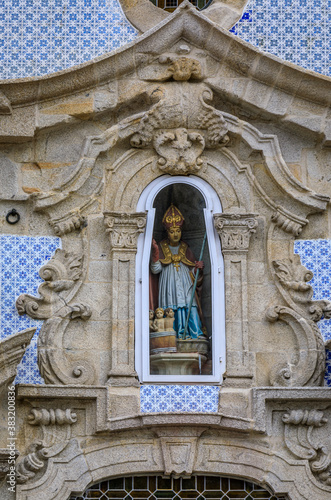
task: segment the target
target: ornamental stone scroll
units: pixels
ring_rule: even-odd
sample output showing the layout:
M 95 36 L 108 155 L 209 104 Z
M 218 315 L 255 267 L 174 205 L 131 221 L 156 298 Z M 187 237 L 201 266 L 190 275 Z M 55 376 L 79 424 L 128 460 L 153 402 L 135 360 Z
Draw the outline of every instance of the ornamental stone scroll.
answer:
M 137 375 L 134 365 L 134 322 L 135 262 L 138 237 L 144 230 L 146 223 L 146 213 L 134 213 L 104 212 L 104 219 L 105 226 L 110 238 L 112 265 L 112 275 L 111 279 L 112 287 L 111 295 L 112 299 L 111 316 L 111 369 L 109 375 L 108 383 L 119 386 L 138 385 Z
M 214 215 L 214 224 L 221 241 L 222 252 L 224 256 L 226 299 L 226 311 L 233 311 L 233 304 L 237 304 L 235 315 L 227 315 L 226 320 L 227 342 L 227 364 L 225 385 L 232 386 L 251 386 L 253 377 L 253 354 L 249 351 L 248 328 L 247 267 L 247 256 L 251 236 L 256 230 L 258 223 L 256 214 L 224 213 Z

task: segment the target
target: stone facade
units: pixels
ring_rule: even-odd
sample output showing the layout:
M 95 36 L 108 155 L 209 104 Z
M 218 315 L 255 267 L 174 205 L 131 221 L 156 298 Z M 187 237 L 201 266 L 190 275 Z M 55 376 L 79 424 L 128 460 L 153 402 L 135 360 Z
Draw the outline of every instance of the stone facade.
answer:
M 38 80 L 14 81 L 0 84 L 2 100 L 0 127 L 3 189 L 1 204 L 4 215 L 14 207 L 21 217 L 16 226 L 2 222 L 3 234 L 60 236 L 63 244 L 40 270 L 42 281 L 37 295 L 22 293 L 16 300 L 17 313 L 44 321 L 38 339 L 38 365 L 45 384 L 16 386 L 16 499 L 64 500 L 82 493 L 88 486 L 103 479 L 128 475 L 159 475 L 181 477 L 196 475 L 223 475 L 245 478 L 266 487 L 281 499 L 328 500 L 331 493 L 331 389 L 323 387 L 325 347 L 317 322 L 331 317 L 331 301 L 313 298 L 312 275 L 294 252 L 294 239 L 330 239 L 329 177 L 331 132 L 329 110 L 330 79 L 305 71 L 260 52 L 230 35 L 221 27 L 186 3 L 128 47 L 81 67 Z M 214 360 L 224 368 L 214 386 L 220 388 L 217 410 L 148 413 L 140 410 L 140 386 L 144 381 L 138 369 L 141 343 L 136 326 L 139 313 L 139 283 L 144 280 L 137 267 L 137 254 L 148 239 L 148 212 L 141 210 L 143 193 L 151 186 L 180 177 L 182 183 L 199 181 L 209 185 L 223 210 L 214 214 L 211 232 L 222 248 L 224 273 L 225 330 L 215 324 L 213 336 L 223 336 L 226 351 L 222 359 L 214 350 Z M 24 331 L 1 343 L 1 382 L 4 396 L 15 375 L 16 364 L 34 332 Z M 7 421 L 1 423 L 1 469 L 6 472 Z M 4 478 L 0 498 L 14 498 Z M 7 397 L 2 397 L 2 412 L 6 413 Z

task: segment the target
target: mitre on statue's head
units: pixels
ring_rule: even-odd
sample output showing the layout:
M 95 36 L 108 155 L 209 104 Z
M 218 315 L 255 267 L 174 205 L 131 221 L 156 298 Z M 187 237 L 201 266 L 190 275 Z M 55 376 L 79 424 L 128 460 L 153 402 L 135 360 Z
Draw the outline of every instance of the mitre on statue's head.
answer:
M 184 222 L 184 218 L 179 209 L 172 204 L 171 204 L 169 208 L 166 211 L 163 217 L 162 222 L 166 230 L 168 230 L 172 227 L 182 227 L 182 226 Z

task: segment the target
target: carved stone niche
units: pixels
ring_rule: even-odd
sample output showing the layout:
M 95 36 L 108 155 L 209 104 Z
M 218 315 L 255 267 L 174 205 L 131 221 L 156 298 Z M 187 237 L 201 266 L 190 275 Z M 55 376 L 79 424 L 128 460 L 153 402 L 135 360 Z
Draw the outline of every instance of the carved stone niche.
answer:
M 256 214 L 224 213 L 214 215 L 214 225 L 221 240 L 222 252 L 224 256 L 226 311 L 232 310 L 233 304 L 237 304 L 235 320 L 227 316 L 226 326 L 227 346 L 227 366 L 225 386 L 248 386 L 252 385 L 254 359 L 249 345 L 248 330 L 248 298 L 247 275 L 247 256 L 251 236 L 256 230 L 258 223 Z

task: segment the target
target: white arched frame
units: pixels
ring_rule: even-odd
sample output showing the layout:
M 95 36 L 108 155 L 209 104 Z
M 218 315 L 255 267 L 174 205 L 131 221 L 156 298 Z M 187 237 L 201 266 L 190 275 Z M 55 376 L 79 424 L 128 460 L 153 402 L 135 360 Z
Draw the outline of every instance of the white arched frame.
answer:
M 145 188 L 139 199 L 137 206 L 137 212 L 147 212 L 147 220 L 145 233 L 140 235 L 138 239 L 136 262 L 135 307 L 135 364 L 138 375 L 141 382 L 166 383 L 170 382 L 185 383 L 200 383 L 204 382 L 215 383 L 221 383 L 223 374 L 225 370 L 225 316 L 224 283 L 224 269 L 220 241 L 213 224 L 213 214 L 222 212 L 221 202 L 214 189 L 205 181 L 194 176 L 185 177 L 181 176 L 173 177 L 166 175 L 156 179 Z M 150 375 L 149 346 L 149 269 L 151 245 L 155 214 L 154 202 L 156 197 L 162 189 L 169 185 L 178 183 L 191 185 L 201 193 L 205 202 L 204 216 L 211 264 L 212 328 L 212 375 Z

